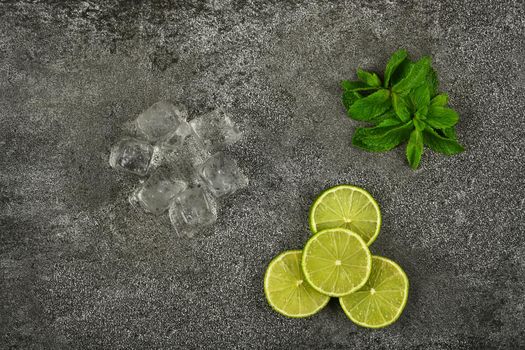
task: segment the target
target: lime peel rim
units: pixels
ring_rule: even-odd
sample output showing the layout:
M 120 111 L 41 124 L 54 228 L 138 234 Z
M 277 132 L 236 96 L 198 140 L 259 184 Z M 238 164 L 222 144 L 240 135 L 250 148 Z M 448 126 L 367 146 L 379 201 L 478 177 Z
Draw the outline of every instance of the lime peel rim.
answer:
M 380 208 L 377 202 L 371 194 L 366 190 L 360 187 L 353 185 L 346 184 L 342 184 L 331 187 L 321 192 L 314 201 L 310 207 L 308 217 L 308 221 L 310 230 L 315 236 L 318 232 L 314 226 L 313 211 L 318 205 L 322 198 L 331 193 L 343 188 L 351 189 L 363 193 L 367 197 L 375 208 L 378 214 L 378 218 L 376 230 L 368 242 L 366 242 L 366 245 L 369 246 L 376 240 L 380 232 L 382 224 L 382 217 Z
M 404 291 L 404 297 L 397 314 L 393 319 L 386 323 L 379 325 L 370 326 L 363 323 L 354 319 L 347 311 L 344 306 L 342 300 L 344 297 L 339 297 L 339 303 L 345 314 L 351 321 L 360 326 L 367 328 L 376 329 L 383 328 L 387 326 L 391 325 L 397 321 L 402 314 L 406 306 L 408 300 L 409 288 L 410 284 L 407 276 L 403 269 L 394 261 L 388 258 L 374 255 L 372 258 L 377 258 L 381 260 L 385 261 L 393 265 L 401 274 L 403 278 L 406 283 Z
M 301 314 L 297 315 L 290 315 L 281 310 L 271 303 L 270 300 L 267 289 L 267 276 L 270 270 L 270 267 L 277 262 L 277 260 L 282 258 L 283 255 L 294 253 L 301 253 L 302 255 L 303 250 L 287 250 L 280 253 L 271 260 L 267 267 L 266 271 L 264 275 L 263 283 L 263 287 L 266 300 L 268 304 L 273 310 L 282 315 L 289 318 L 304 318 L 312 316 L 317 313 L 325 307 L 329 302 L 331 298 L 327 295 L 326 301 L 322 304 L 314 311 L 310 313 Z M 302 268 L 302 264 L 301 262 L 300 270 L 304 274 Z M 302 257 L 300 261 L 302 262 Z

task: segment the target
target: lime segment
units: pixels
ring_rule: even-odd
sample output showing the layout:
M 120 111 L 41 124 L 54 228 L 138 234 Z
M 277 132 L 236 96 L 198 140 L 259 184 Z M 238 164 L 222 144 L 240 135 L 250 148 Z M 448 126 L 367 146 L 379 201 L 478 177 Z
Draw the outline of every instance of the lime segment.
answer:
M 341 185 L 329 189 L 323 192 L 314 202 L 310 209 L 309 219 L 310 227 L 313 233 L 326 229 L 337 228 L 344 228 L 352 231 L 358 234 L 369 245 L 375 240 L 379 232 L 381 224 L 381 216 L 379 206 L 370 194 L 363 189 L 355 186 L 347 185 Z
M 362 287 L 368 278 L 371 270 L 371 255 L 366 244 L 360 236 L 353 232 L 345 229 L 338 228 L 320 231 L 309 239 L 303 251 L 302 262 L 302 266 L 305 277 L 312 287 L 321 293 L 336 297 L 346 295 Z
M 294 318 L 305 317 L 315 314 L 327 304 L 330 298 L 318 292 L 307 283 L 305 279 L 300 265 L 301 261 L 302 251 L 297 250 L 283 252 L 272 260 L 267 269 L 264 280 L 264 290 L 268 302 L 273 309 L 285 316 Z
M 379 328 L 387 326 L 391 324 L 397 320 L 401 314 L 407 302 L 409 282 L 406 275 L 399 265 L 388 259 L 377 256 L 372 256 L 372 271 L 368 280 L 364 286 L 359 290 L 349 295 L 340 298 L 340 303 L 345 313 L 353 322 L 364 327 L 373 328 Z

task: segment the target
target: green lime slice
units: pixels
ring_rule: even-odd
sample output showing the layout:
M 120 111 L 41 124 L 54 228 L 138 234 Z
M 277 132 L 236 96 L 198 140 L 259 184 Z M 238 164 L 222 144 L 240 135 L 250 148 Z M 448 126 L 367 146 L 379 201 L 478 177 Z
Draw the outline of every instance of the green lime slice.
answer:
M 370 194 L 362 188 L 350 185 L 339 185 L 324 191 L 314 202 L 310 208 L 309 219 L 310 228 L 313 233 L 326 229 L 337 228 L 343 228 L 348 229 L 360 235 L 363 240 L 369 245 L 374 241 L 379 233 L 381 225 L 381 216 L 379 206 Z
M 372 256 L 372 271 L 366 284 L 359 290 L 349 295 L 340 298 L 340 303 L 345 313 L 353 322 L 364 327 L 373 328 L 379 328 L 387 326 L 395 322 L 401 314 L 407 302 L 409 283 L 408 279 L 401 267 L 394 262 L 386 258 L 378 256 Z
M 302 262 L 302 266 L 305 277 L 312 287 L 324 294 L 337 297 L 349 294 L 363 286 L 366 282 L 369 276 L 371 269 L 371 255 L 366 244 L 360 236 L 353 232 L 342 228 L 335 228 L 321 231 L 311 237 L 307 243 L 303 251 Z
M 297 250 L 283 252 L 272 260 L 267 269 L 264 279 L 264 291 L 268 302 L 273 309 L 285 316 L 295 318 L 311 316 L 323 308 L 328 302 L 330 298 L 320 293 L 314 289 L 306 282 L 300 265 L 301 261 L 302 251 Z

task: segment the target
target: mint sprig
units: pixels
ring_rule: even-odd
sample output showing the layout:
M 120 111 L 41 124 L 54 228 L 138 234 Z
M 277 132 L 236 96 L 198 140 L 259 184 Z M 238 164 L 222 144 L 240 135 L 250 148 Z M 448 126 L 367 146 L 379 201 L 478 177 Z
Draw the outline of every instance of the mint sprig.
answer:
M 407 141 L 406 156 L 409 165 L 415 170 L 419 165 L 425 146 L 437 152 L 449 155 L 457 154 L 465 150 L 456 140 L 455 126 L 459 120 L 459 114 L 448 106 L 448 94 L 438 92 L 438 80 L 437 75 L 431 64 L 431 58 L 426 56 L 415 62 L 409 59 L 407 51 L 402 49 L 393 53 L 385 69 L 383 82 L 377 73 L 357 69 L 358 81 L 342 80 L 341 85 L 343 90 L 342 101 L 350 118 L 372 124 L 372 127 L 360 127 L 356 129 L 352 139 L 353 145 L 374 152 L 382 152 L 390 150 Z

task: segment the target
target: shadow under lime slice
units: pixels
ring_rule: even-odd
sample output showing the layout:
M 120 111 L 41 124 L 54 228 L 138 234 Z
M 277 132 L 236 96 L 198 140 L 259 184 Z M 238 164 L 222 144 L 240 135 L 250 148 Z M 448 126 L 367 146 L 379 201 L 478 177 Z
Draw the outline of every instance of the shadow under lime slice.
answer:
M 365 285 L 356 292 L 340 298 L 340 303 L 345 313 L 353 322 L 364 327 L 373 328 L 379 328 L 387 326 L 395 322 L 401 314 L 407 302 L 409 284 L 407 276 L 398 264 L 386 258 L 377 256 L 372 256 L 372 270 L 369 278 Z
M 305 277 L 312 287 L 324 294 L 337 297 L 346 295 L 362 287 L 368 279 L 371 269 L 371 255 L 366 244 L 360 236 L 353 232 L 342 228 L 335 228 L 321 231 L 311 237 L 307 243 L 303 251 L 302 262 L 302 266 Z
M 381 225 L 381 216 L 379 206 L 370 194 L 362 188 L 350 185 L 340 185 L 326 190 L 315 200 L 310 209 L 309 218 L 310 228 L 314 234 L 324 229 L 339 228 L 344 228 L 352 231 L 356 233 L 369 245 L 374 241 L 379 233 Z
M 273 309 L 287 317 L 306 317 L 314 314 L 323 308 L 329 301 L 329 296 L 321 294 L 309 285 L 305 279 L 300 264 L 303 251 L 297 250 L 283 252 L 272 260 L 267 269 L 264 280 L 264 291 L 268 302 Z

